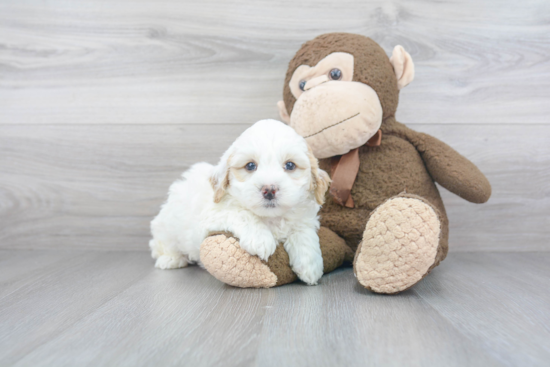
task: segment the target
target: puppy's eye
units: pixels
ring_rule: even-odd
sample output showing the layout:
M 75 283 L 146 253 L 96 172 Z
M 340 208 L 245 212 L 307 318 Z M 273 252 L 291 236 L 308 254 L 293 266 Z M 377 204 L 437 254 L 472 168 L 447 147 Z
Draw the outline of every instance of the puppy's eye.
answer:
M 335 68 L 331 70 L 329 74 L 331 79 L 334 80 L 340 80 L 342 76 L 342 74 L 341 70 Z
M 285 169 L 291 171 L 295 169 L 296 167 L 295 163 L 291 162 L 287 162 L 285 165 Z
M 299 86 L 300 90 L 304 91 L 305 85 L 306 85 L 306 81 L 305 80 L 301 80 L 303 81 L 300 81 Z
M 257 165 L 253 162 L 250 162 L 245 165 L 245 169 L 249 171 L 255 171 L 257 169 Z

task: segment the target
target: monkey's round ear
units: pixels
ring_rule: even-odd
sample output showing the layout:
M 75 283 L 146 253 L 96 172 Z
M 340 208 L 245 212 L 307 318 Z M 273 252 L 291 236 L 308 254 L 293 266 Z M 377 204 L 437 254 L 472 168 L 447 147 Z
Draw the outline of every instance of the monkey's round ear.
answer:
M 290 122 L 290 117 L 288 114 L 284 101 L 280 100 L 277 104 L 279 111 L 279 113 L 281 120 L 287 124 L 291 123 Z
M 415 70 L 413 62 L 411 57 L 409 53 L 407 53 L 403 47 L 397 44 L 393 50 L 392 55 L 390 61 L 394 69 L 395 74 L 397 78 L 397 84 L 399 90 L 409 84 L 414 78 Z

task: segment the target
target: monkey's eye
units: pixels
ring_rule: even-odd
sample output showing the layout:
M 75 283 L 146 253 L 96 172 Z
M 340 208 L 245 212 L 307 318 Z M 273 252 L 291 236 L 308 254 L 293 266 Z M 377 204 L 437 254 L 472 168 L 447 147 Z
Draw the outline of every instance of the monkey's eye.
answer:
M 341 79 L 342 75 L 342 74 L 341 70 L 335 68 L 331 70 L 329 74 L 331 79 L 333 80 L 337 80 Z
M 250 162 L 245 165 L 245 169 L 248 171 L 255 171 L 257 169 L 257 165 L 253 162 Z
M 287 162 L 285 165 L 285 169 L 289 171 L 293 171 L 296 167 L 295 163 L 291 162 Z
M 299 86 L 300 90 L 304 91 L 305 85 L 306 85 L 306 81 L 305 80 L 301 80 L 303 81 L 300 81 Z

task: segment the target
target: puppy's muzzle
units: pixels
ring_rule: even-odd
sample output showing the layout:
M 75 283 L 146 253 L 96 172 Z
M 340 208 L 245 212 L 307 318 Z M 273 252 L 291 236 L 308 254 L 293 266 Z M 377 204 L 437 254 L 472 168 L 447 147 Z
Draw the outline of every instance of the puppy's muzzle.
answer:
M 279 189 L 276 186 L 272 185 L 264 185 L 261 189 L 262 194 L 264 198 L 268 200 L 272 200 L 275 199 L 277 190 Z

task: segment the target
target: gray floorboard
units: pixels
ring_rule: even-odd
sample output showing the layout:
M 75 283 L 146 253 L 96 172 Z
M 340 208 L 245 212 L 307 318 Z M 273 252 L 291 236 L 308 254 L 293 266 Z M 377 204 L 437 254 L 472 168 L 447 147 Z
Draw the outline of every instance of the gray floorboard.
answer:
M 42 251 L 0 250 L 0 365 L 29 366 L 219 366 L 333 366 L 337 365 L 356 366 L 544 366 L 550 359 L 550 295 L 548 291 L 550 253 L 451 253 L 445 262 L 413 289 L 394 296 L 373 295 L 358 285 L 350 268 L 340 269 L 324 277 L 319 286 L 311 287 L 298 283 L 272 289 L 238 289 L 224 285 L 198 267 L 168 271 L 155 270 L 147 252 Z

